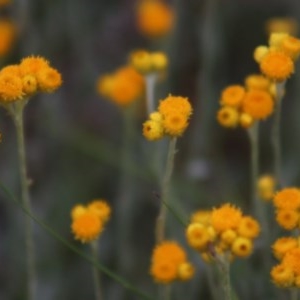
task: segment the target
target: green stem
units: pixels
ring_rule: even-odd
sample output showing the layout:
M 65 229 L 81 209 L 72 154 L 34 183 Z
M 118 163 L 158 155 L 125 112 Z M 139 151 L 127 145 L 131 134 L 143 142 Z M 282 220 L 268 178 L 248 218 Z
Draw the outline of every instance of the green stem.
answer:
M 146 95 L 147 111 L 147 115 L 156 110 L 155 109 L 156 104 L 155 101 L 155 87 L 157 79 L 157 74 L 155 73 L 150 73 L 146 75 L 145 74 L 146 91 Z
M 124 279 L 113 272 L 88 255 L 84 252 L 80 250 L 75 246 L 73 245 L 66 239 L 59 234 L 44 222 L 33 215 L 23 204 L 19 202 L 7 188 L 0 182 L 0 187 L 3 191 L 9 200 L 10 200 L 16 205 L 20 207 L 24 212 L 29 217 L 42 227 L 46 232 L 65 246 L 84 259 L 88 262 L 92 264 L 99 270 L 118 283 L 124 287 L 124 288 L 129 290 L 139 296 L 143 299 L 148 300 L 155 300 L 128 282 Z
M 297 300 L 298 298 L 298 289 L 296 288 L 291 288 L 290 291 L 290 300 Z
M 24 138 L 23 111 L 26 101 L 22 100 L 23 101 L 18 101 L 12 104 L 8 109 L 13 119 L 15 125 L 17 137 L 18 154 L 19 164 L 19 168 L 21 188 L 21 199 L 22 203 L 27 210 L 31 212 L 32 211 L 31 206 L 29 195 L 29 180 L 27 176 L 25 144 Z M 31 218 L 25 216 L 25 236 L 27 264 L 27 277 L 28 299 L 32 300 L 35 299 L 36 284 L 35 261 L 35 250 L 33 236 L 33 224 Z
M 176 143 L 177 139 L 174 137 L 170 139 L 169 146 L 167 157 L 165 172 L 162 184 L 162 191 L 159 214 L 156 221 L 156 242 L 158 243 L 163 241 L 164 240 L 165 232 L 165 227 L 167 211 L 168 199 L 170 181 L 173 170 L 175 153 L 176 151 Z
M 231 288 L 230 273 L 230 264 L 229 260 L 225 257 L 219 260 L 218 259 L 218 263 L 221 274 L 221 278 L 222 286 L 224 294 L 224 300 L 233 300 Z
M 275 108 L 273 124 L 272 136 L 272 140 L 274 155 L 274 171 L 275 177 L 277 181 L 277 187 L 280 188 L 282 184 L 281 180 L 281 149 L 280 134 L 281 112 L 281 107 L 282 99 L 284 92 L 285 82 L 281 83 L 277 83 L 276 86 L 276 91 Z
M 101 282 L 100 274 L 98 270 L 98 269 L 93 266 L 92 265 L 93 277 L 94 284 L 95 298 L 97 300 L 101 300 L 103 299 L 102 295 Z M 99 260 L 98 259 L 98 240 L 96 240 L 91 243 L 92 256 L 95 261 Z

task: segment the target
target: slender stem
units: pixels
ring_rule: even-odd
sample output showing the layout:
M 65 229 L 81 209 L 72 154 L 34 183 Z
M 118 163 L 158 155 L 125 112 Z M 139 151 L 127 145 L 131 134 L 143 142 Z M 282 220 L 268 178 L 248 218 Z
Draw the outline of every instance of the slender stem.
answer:
M 9 111 L 13 119 L 15 125 L 17 137 L 18 152 L 19 164 L 20 180 L 21 184 L 21 201 L 24 206 L 28 211 L 32 212 L 31 205 L 29 195 L 29 188 L 28 190 L 29 181 L 27 177 L 26 159 L 25 148 L 24 134 L 23 117 L 23 110 L 26 102 L 15 102 Z M 28 299 L 33 300 L 35 297 L 36 285 L 35 262 L 35 251 L 33 237 L 33 225 L 32 221 L 30 217 L 26 216 L 25 219 L 25 237 L 27 260 L 27 268 L 28 280 L 27 278 L 28 286 Z
M 233 300 L 231 287 L 230 274 L 230 264 L 229 260 L 225 257 L 219 260 L 218 259 L 218 263 L 221 274 L 221 278 L 222 286 L 224 294 L 224 300 Z
M 279 189 L 282 184 L 281 179 L 281 146 L 280 137 L 281 105 L 282 99 L 284 92 L 284 90 L 285 82 L 281 83 L 277 83 L 276 86 L 276 91 L 275 108 L 273 124 L 272 136 L 272 140 L 274 155 L 274 171 L 275 177 L 277 181 L 277 186 Z
M 171 294 L 172 288 L 171 284 L 168 284 L 162 287 L 162 291 L 161 300 L 171 300 Z
M 297 300 L 298 298 L 298 289 L 296 288 L 291 288 L 290 291 L 290 300 Z
M 165 227 L 167 211 L 168 198 L 169 188 L 170 181 L 173 170 L 174 162 L 174 158 L 176 150 L 176 142 L 178 140 L 174 137 L 169 141 L 169 146 L 166 165 L 165 172 L 162 185 L 162 191 L 160 207 L 160 211 L 156 221 L 156 242 L 158 243 L 162 241 L 163 241 L 165 234 Z
M 95 266 L 92 266 L 93 276 L 94 285 L 95 297 L 96 300 L 101 300 L 103 299 L 102 294 L 101 281 L 100 274 L 98 270 Z M 97 261 L 98 259 L 98 241 L 96 240 L 91 243 L 91 245 L 92 255 L 94 260 Z
M 155 73 L 152 73 L 145 75 L 146 91 L 146 97 L 147 109 L 147 113 L 149 114 L 155 110 L 156 103 L 155 102 L 155 86 L 157 78 L 157 74 Z

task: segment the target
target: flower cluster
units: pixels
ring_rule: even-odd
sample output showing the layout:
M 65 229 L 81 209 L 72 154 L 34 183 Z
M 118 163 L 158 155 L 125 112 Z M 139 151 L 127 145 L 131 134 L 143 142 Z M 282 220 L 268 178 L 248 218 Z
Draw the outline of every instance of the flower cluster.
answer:
M 255 49 L 254 54 L 254 58 L 259 64 L 261 72 L 270 79 L 276 82 L 281 82 L 287 80 L 291 75 L 294 71 L 295 66 L 295 62 L 298 58 L 300 53 L 300 40 L 284 32 L 275 32 L 270 35 L 269 40 L 269 44 L 266 46 L 259 46 Z
M 259 74 L 249 75 L 245 80 L 245 86 L 239 85 L 231 85 L 227 87 L 222 91 L 220 101 L 221 107 L 217 113 L 217 120 L 223 127 L 234 128 L 239 125 L 245 128 L 251 127 L 255 121 L 264 119 L 271 115 L 274 109 L 274 102 L 271 91 L 272 86 L 270 80 Z
M 174 137 L 178 137 L 182 135 L 186 129 L 188 125 L 188 121 L 190 116 L 192 112 L 192 108 L 187 98 L 179 96 L 174 96 L 170 95 L 163 100 L 161 100 L 158 107 L 158 111 L 151 113 L 148 120 L 143 124 L 143 135 L 149 140 L 157 140 L 163 138 L 165 134 Z
M 184 250 L 177 242 L 171 241 L 164 241 L 155 247 L 152 256 L 151 262 L 150 273 L 155 281 L 159 283 L 166 284 L 170 283 L 176 280 L 188 280 L 192 278 L 194 274 L 194 267 L 187 260 L 186 254 Z
M 98 238 L 102 231 L 106 222 L 110 219 L 111 209 L 107 202 L 101 199 L 94 200 L 86 206 L 82 205 L 78 205 L 74 206 L 71 212 L 71 218 L 72 220 L 71 229 L 75 237 L 75 239 L 79 240 L 83 243 L 89 242 L 94 240 Z
M 191 221 L 186 230 L 186 237 L 189 245 L 200 253 L 203 259 L 208 262 L 220 258 L 232 259 L 235 257 L 247 257 L 253 252 L 253 239 L 259 235 L 260 229 L 260 225 L 256 220 L 249 216 L 243 216 L 241 210 L 228 203 L 227 203 L 218 208 L 215 208 L 211 211 L 199 211 L 192 215 Z
M 287 230 L 292 230 L 300 227 L 300 190 L 297 188 L 285 188 L 280 191 L 276 193 L 273 199 L 273 203 L 276 209 L 276 220 L 280 226 Z
M 125 66 L 118 69 L 114 72 L 106 75 L 100 76 L 97 82 L 97 92 L 101 95 L 106 97 L 118 105 L 123 107 L 128 105 L 134 101 L 141 97 L 144 91 L 144 80 L 142 76 L 131 66 Z
M 42 92 L 52 92 L 58 88 L 62 84 L 61 74 L 55 69 L 51 67 L 48 61 L 41 57 L 36 56 L 32 56 L 23 59 L 20 64 L 10 65 L 5 67 L 0 70 L 0 104 L 4 105 L 18 100 L 27 99 L 35 93 L 39 91 Z
M 172 8 L 167 4 L 160 0 L 143 0 L 138 2 L 136 16 L 137 26 L 140 32 L 145 36 L 151 38 L 158 38 L 163 36 L 169 33 L 173 26 L 174 22 L 174 12 Z
M 272 247 L 274 256 L 281 262 L 273 267 L 271 271 L 271 277 L 274 283 L 278 286 L 284 288 L 288 288 L 295 287 L 300 288 L 300 247 L 299 240 L 294 237 L 283 237 L 276 240 Z
M 137 50 L 132 52 L 129 58 L 129 61 L 132 66 L 139 72 L 143 74 L 144 74 L 161 71 L 165 70 L 168 64 L 168 59 L 164 52 L 149 52 L 145 50 Z

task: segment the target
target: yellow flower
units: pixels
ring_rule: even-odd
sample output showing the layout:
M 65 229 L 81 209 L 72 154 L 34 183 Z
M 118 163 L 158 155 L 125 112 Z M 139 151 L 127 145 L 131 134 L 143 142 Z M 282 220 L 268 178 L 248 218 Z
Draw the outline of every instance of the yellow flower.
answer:
M 0 57 L 1 57 L 7 54 L 11 48 L 15 40 L 16 32 L 16 28 L 14 24 L 11 21 L 7 20 L 1 20 L 0 23 Z
M 246 93 L 246 94 L 243 100 L 243 111 L 251 116 L 255 119 L 259 120 L 267 118 L 270 114 L 272 114 L 274 107 L 274 103 L 270 94 L 264 91 L 260 90 L 251 90 Z
M 230 106 L 238 108 L 242 103 L 242 101 L 245 95 L 245 90 L 243 86 L 237 85 L 232 85 L 230 86 L 229 86 L 222 91 L 220 103 L 223 105 Z
M 0 71 L 0 75 L 5 75 L 3 74 L 10 75 L 18 77 L 21 77 L 20 69 L 19 65 L 15 64 L 16 65 L 9 65 L 5 67 L 3 67 Z
M 241 126 L 242 127 L 246 129 L 251 127 L 253 124 L 255 120 L 254 119 L 251 115 L 248 114 L 243 112 L 243 113 L 240 114 L 239 119 L 239 123 Z
M 279 209 L 281 210 L 277 210 L 276 215 L 276 220 L 280 226 L 287 230 L 290 230 L 295 229 L 299 222 L 299 213 L 293 210 L 283 209 Z
M 150 54 L 151 59 L 152 67 L 154 71 L 161 71 L 166 69 L 168 64 L 168 59 L 165 53 L 161 52 L 154 52 Z
M 110 97 L 112 89 L 113 89 L 114 81 L 114 76 L 112 75 L 103 75 L 98 78 L 96 85 L 97 92 L 101 95 L 105 96 L 106 97 Z
M 231 250 L 233 254 L 239 257 L 245 257 L 249 256 L 252 252 L 253 248 L 253 244 L 251 240 L 247 238 L 241 237 L 237 237 L 232 244 Z
M 295 210 L 300 208 L 300 193 L 299 189 L 295 188 L 285 188 L 280 191 L 276 193 L 273 200 L 274 206 L 278 209 Z
M 261 46 L 256 47 L 254 51 L 253 56 L 254 60 L 258 63 L 260 63 L 262 60 L 266 55 L 269 51 L 269 48 L 266 46 L 261 45 Z
M 0 102 L 9 102 L 18 100 L 22 98 L 23 96 L 23 87 L 21 78 L 13 75 L 5 74 L 0 75 Z
M 213 209 L 211 217 L 211 222 L 214 229 L 219 233 L 229 229 L 236 229 L 239 225 L 242 218 L 242 214 L 240 210 L 234 206 L 229 203 L 225 203 L 221 207 Z
M 22 76 L 29 75 L 34 75 L 36 76 L 38 72 L 40 72 L 42 69 L 49 68 L 49 63 L 45 58 L 38 56 L 31 56 L 23 59 L 22 60 L 20 64 L 20 71 Z
M 217 119 L 220 125 L 221 125 L 224 127 L 230 128 L 234 128 L 238 125 L 239 119 L 239 112 L 235 108 L 228 106 L 222 106 L 217 113 Z
M 292 269 L 292 270 L 296 276 L 299 276 L 300 274 L 300 248 L 296 247 L 298 248 L 294 248 L 288 251 L 283 258 L 282 263 L 284 266 L 289 268 Z
M 163 127 L 161 123 L 161 122 L 153 120 L 147 120 L 147 121 L 143 123 L 143 133 L 144 137 L 150 141 L 153 141 L 161 139 L 164 135 Z
M 74 218 L 71 227 L 72 231 L 75 237 L 75 239 L 79 240 L 83 243 L 89 242 L 94 240 L 98 238 L 103 229 L 103 224 L 98 216 L 93 212 L 94 211 L 88 210 Z
M 273 48 L 273 49 L 276 48 L 277 50 L 279 49 L 281 45 L 283 40 L 287 37 L 290 36 L 286 33 L 282 32 L 274 32 L 270 34 L 269 41 L 269 46 Z
M 183 281 L 189 280 L 190 279 L 194 276 L 195 270 L 195 269 L 192 264 L 188 262 L 183 262 L 185 263 L 181 263 L 178 267 L 178 278 Z
M 140 32 L 146 36 L 151 38 L 155 38 L 163 36 L 167 34 L 172 29 L 174 21 L 174 12 L 170 6 L 165 3 L 161 1 L 155 0 L 142 0 L 137 7 L 137 25 Z
M 263 58 L 260 63 L 260 69 L 262 73 L 270 79 L 279 82 L 284 81 L 290 77 L 290 76 L 294 71 L 294 64 L 292 60 L 289 56 L 282 52 L 278 51 L 269 51 Z
M 275 17 L 277 18 L 272 18 L 267 21 L 266 24 L 266 29 L 267 33 L 271 34 L 273 32 L 283 32 L 288 33 L 294 35 L 297 33 L 298 26 L 298 22 L 294 19 L 285 17 L 286 18 L 281 18 Z
M 298 242 L 296 238 L 292 237 L 283 237 L 278 239 L 277 239 L 273 245 L 272 246 L 273 253 L 275 257 L 279 260 L 281 260 L 288 251 L 290 251 L 290 250 L 298 247 Z
M 182 114 L 183 116 L 188 117 L 190 116 L 192 112 L 192 108 L 190 103 L 187 98 L 186 98 L 179 96 L 175 96 L 169 95 L 168 97 L 163 100 L 161 100 L 158 107 L 158 111 L 162 114 L 163 117 L 176 113 Z
M 172 112 L 164 117 L 162 123 L 165 133 L 173 137 L 179 137 L 183 134 L 186 129 L 188 125 L 188 121 L 187 117 L 179 112 L 178 113 L 174 112 L 175 113 Z
M 179 266 L 186 261 L 186 254 L 184 250 L 175 242 L 169 241 L 165 241 L 160 244 L 156 246 L 153 252 L 151 262 L 150 272 L 155 281 L 161 283 L 167 284 L 177 279 Z
M 31 75 L 26 75 L 22 78 L 23 90 L 24 94 L 30 95 L 31 94 L 35 93 L 37 90 L 37 81 L 35 76 Z
M 111 213 L 111 208 L 106 201 L 105 201 L 101 199 L 97 199 L 88 204 L 87 209 L 92 211 L 100 218 L 102 222 L 107 222 L 110 217 Z
M 79 216 L 86 212 L 87 208 L 85 206 L 78 204 L 79 205 L 75 205 L 71 211 L 71 216 L 72 220 L 73 220 Z
M 227 245 L 231 245 L 237 237 L 237 233 L 236 231 L 231 229 L 226 229 L 228 230 L 223 231 L 221 235 L 221 241 L 225 243 Z
M 161 123 L 163 119 L 162 114 L 156 111 L 154 112 L 149 115 L 149 119 L 153 121 L 159 122 Z
M 290 36 L 288 36 L 282 40 L 280 48 L 285 54 L 289 56 L 294 60 L 295 60 L 299 57 L 300 51 L 300 40 L 297 38 Z
M 61 75 L 56 69 L 49 67 L 47 68 L 43 68 L 37 72 L 36 76 L 38 84 L 38 85 L 41 91 L 50 93 L 57 89 L 62 84 L 62 80 Z
M 273 281 L 277 286 L 286 288 L 292 286 L 294 279 L 294 275 L 292 270 L 293 269 L 288 266 L 281 264 L 278 265 L 272 268 L 271 273 L 271 277 Z
M 263 90 L 268 91 L 270 87 L 270 80 L 265 77 L 261 75 L 257 74 L 254 74 L 247 76 L 245 80 L 245 85 L 247 89 Z
M 274 195 L 276 183 L 274 177 L 270 175 L 263 175 L 258 179 L 257 186 L 258 194 L 261 199 L 268 201 L 272 199 Z
M 260 230 L 260 226 L 258 222 L 256 220 L 249 216 L 243 216 L 241 220 L 239 225 L 237 229 L 238 234 L 243 237 L 251 239 L 256 238 L 259 234 Z
M 211 221 L 211 211 L 209 210 L 199 210 L 192 214 L 191 219 L 191 223 L 198 223 L 202 224 L 206 226 L 210 225 Z
M 186 232 L 186 236 L 188 244 L 193 248 L 194 248 L 200 251 L 204 249 L 207 245 L 210 240 L 211 242 L 211 238 L 206 227 L 203 225 L 199 223 L 191 223 L 187 228 Z
M 131 53 L 129 59 L 130 64 L 139 72 L 143 73 L 147 73 L 151 71 L 152 71 L 152 65 L 151 56 L 149 52 L 144 50 L 138 50 Z

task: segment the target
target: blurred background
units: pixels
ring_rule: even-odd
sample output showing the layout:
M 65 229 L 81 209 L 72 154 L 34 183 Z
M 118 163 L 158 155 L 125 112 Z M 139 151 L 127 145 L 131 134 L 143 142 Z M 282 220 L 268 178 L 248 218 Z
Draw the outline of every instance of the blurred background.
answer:
M 226 130 L 216 122 L 216 112 L 219 106 L 220 91 L 229 84 L 243 84 L 245 76 L 260 71 L 252 56 L 255 46 L 267 43 L 266 20 L 275 17 L 289 17 L 300 21 L 300 2 L 296 0 L 176 0 L 167 2 L 175 11 L 175 23 L 170 32 L 163 37 L 153 38 L 144 35 L 137 26 L 136 9 L 139 0 L 84 1 L 76 0 L 16 0 L 1 6 L 0 18 L 12 20 L 16 32 L 9 48 L 1 57 L 2 66 L 18 63 L 27 55 L 42 55 L 63 75 L 63 86 L 53 94 L 37 94 L 25 109 L 25 128 L 28 171 L 32 183 L 30 193 L 35 214 L 72 243 L 73 239 L 70 229 L 70 210 L 75 204 L 88 202 L 96 198 L 106 198 L 113 210 L 112 217 L 100 239 L 100 262 L 149 294 L 154 295 L 157 288 L 149 274 L 150 257 L 154 244 L 154 226 L 159 204 L 153 193 L 159 192 L 160 184 L 154 175 L 149 156 L 155 144 L 145 140 L 142 134 L 142 124 L 147 118 L 143 96 L 134 111 L 119 106 L 97 93 L 96 83 L 99 76 L 112 72 L 127 63 L 130 52 L 137 49 L 166 51 L 170 62 L 165 78 L 157 86 L 156 99 L 164 99 L 169 93 L 189 97 L 194 109 L 189 128 L 178 143 L 172 187 L 172 205 L 186 220 L 194 210 L 212 207 L 228 201 L 238 205 L 249 215 L 250 187 L 249 142 L 244 129 Z M 91 267 L 88 263 L 54 239 L 36 224 L 35 232 L 38 272 L 38 299 L 94 299 Z M 24 299 L 26 285 L 22 210 L 10 203 L 0 191 L 0 299 Z M 297 186 L 299 182 L 300 145 L 297 140 L 300 133 L 299 111 L 300 79 L 297 71 L 288 82 L 282 117 L 283 178 L 285 185 Z M 285 292 L 274 287 L 269 276 L 269 269 L 263 267 L 260 251 L 248 259 L 234 261 L 232 268 L 232 282 L 240 299 L 287 299 Z M 187 247 L 182 227 L 170 213 L 168 219 L 168 237 L 184 245 L 197 269 L 195 278 L 191 282 L 175 284 L 173 299 L 223 299 L 209 287 L 216 285 L 215 273 L 206 266 L 195 252 Z M 16 139 L 13 123 L 5 110 L 0 110 L 0 130 L 4 136 L 0 148 L 0 180 L 19 196 L 19 184 Z M 262 173 L 271 171 L 272 156 L 269 138 L 270 120 L 262 121 L 260 130 L 261 149 L 260 160 Z M 104 299 L 115 300 L 140 299 L 103 274 Z M 90 248 L 74 241 L 78 247 L 87 252 Z

